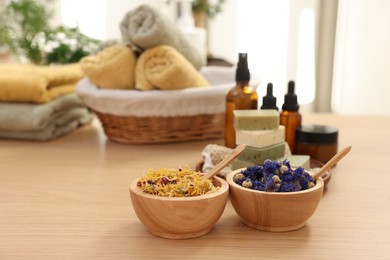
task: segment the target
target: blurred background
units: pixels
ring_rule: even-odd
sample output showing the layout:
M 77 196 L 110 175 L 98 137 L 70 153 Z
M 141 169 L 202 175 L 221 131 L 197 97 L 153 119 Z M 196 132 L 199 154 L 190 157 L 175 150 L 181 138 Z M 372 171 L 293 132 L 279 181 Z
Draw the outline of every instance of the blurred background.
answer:
M 390 1 L 386 0 L 242 0 L 206 0 L 202 1 L 156 0 L 35 0 L 0 0 L 1 25 L 10 24 L 10 18 L 5 16 L 11 4 L 25 1 L 35 2 L 46 8 L 49 14 L 47 18 L 48 26 L 55 29 L 46 34 L 45 48 L 50 48 L 52 61 L 59 62 L 63 59 L 71 59 L 88 52 L 102 42 L 120 39 L 119 24 L 125 13 L 141 4 L 148 4 L 156 6 L 179 24 L 187 27 L 188 11 L 185 7 L 191 4 L 191 18 L 196 26 L 201 27 L 204 32 L 205 55 L 235 65 L 239 51 L 248 53 L 249 65 L 251 72 L 258 75 L 262 82 L 258 89 L 259 97 L 265 96 L 267 82 L 274 84 L 274 94 L 277 98 L 278 106 L 282 104 L 288 81 L 293 79 L 296 83 L 296 91 L 302 112 L 330 112 L 348 114 L 383 114 L 390 115 L 390 79 L 388 75 L 390 66 L 390 31 L 386 29 L 390 22 Z M 68 50 L 69 56 L 62 55 L 67 47 L 56 49 L 59 41 L 65 42 L 63 35 L 78 38 L 81 44 L 73 50 Z M 0 59 L 10 59 L 10 45 L 5 44 L 5 29 L 1 30 Z M 32 57 L 37 56 L 36 51 L 30 49 Z M 24 15 L 31 14 L 32 10 L 27 8 Z M 65 28 L 77 28 L 71 30 Z

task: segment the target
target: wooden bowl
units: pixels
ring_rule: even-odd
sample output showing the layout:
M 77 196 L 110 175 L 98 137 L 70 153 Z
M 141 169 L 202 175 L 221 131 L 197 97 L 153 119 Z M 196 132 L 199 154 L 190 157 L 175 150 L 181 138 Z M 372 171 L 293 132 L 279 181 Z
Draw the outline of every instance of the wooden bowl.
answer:
M 306 190 L 294 192 L 266 192 L 249 189 L 236 184 L 233 180 L 233 176 L 244 169 L 239 169 L 227 174 L 226 181 L 228 182 L 230 191 L 230 199 L 234 209 L 246 225 L 255 229 L 267 231 L 278 232 L 289 231 L 298 229 L 304 226 L 307 220 L 312 216 L 320 202 L 324 188 L 324 182 L 322 178 L 318 178 L 314 187 Z
M 173 239 L 184 239 L 198 237 L 206 234 L 211 231 L 213 227 L 220 218 L 225 208 L 229 195 L 229 186 L 225 181 L 218 177 L 214 177 L 213 181 L 214 185 L 220 187 L 218 191 L 203 195 L 191 197 L 165 197 L 149 194 L 144 192 L 137 187 L 137 183 L 139 178 L 133 181 L 130 185 L 130 196 L 134 210 L 138 218 L 148 231 L 152 234 L 159 237 Z

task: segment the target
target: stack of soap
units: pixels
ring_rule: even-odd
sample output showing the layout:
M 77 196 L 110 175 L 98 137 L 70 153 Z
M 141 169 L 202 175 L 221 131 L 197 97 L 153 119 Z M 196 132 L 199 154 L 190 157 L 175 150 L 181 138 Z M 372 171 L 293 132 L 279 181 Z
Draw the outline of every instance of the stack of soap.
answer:
M 284 157 L 285 153 L 285 131 L 284 126 L 279 125 L 279 113 L 275 110 L 234 110 L 234 124 L 236 135 L 236 144 L 246 144 L 247 146 L 245 150 L 234 160 L 231 166 L 233 170 L 236 169 L 246 167 L 250 165 L 258 165 L 263 163 L 265 159 L 275 160 L 278 158 Z

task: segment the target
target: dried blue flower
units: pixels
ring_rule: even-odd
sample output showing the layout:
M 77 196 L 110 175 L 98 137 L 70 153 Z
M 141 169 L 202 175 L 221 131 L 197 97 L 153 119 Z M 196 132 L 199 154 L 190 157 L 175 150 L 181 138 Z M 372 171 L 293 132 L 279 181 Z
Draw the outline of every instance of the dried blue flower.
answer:
M 290 192 L 308 189 L 315 185 L 314 178 L 301 167 L 299 167 L 295 170 L 291 168 L 289 161 L 285 160 L 282 162 L 267 160 L 261 165 L 250 166 L 234 176 L 233 180 L 239 185 L 256 190 L 262 191 L 285 192 Z
M 279 192 L 291 192 L 298 191 L 299 186 L 294 182 L 289 183 L 287 182 L 282 182 L 280 185 Z
M 265 184 L 265 191 L 269 192 L 273 191 L 277 191 L 279 187 L 278 186 L 271 177 L 270 179 L 267 180 Z
M 285 159 L 282 164 L 286 166 L 287 166 L 290 170 L 291 168 L 290 162 L 286 159 Z

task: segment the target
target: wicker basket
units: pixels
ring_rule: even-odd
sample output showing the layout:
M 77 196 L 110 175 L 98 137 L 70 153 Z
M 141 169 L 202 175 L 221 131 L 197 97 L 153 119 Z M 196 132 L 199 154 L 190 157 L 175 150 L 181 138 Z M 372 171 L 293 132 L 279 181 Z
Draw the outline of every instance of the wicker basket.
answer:
M 110 140 L 121 143 L 132 144 L 144 144 L 167 143 L 222 138 L 224 134 L 225 114 L 223 113 L 210 115 L 206 114 L 191 116 L 159 117 L 146 117 L 124 116 L 117 116 L 95 112 L 102 124 L 105 133 Z
M 86 79 L 81 80 L 76 87 L 76 92 L 85 103 L 97 116 L 101 122 L 105 133 L 110 140 L 120 143 L 131 144 L 151 144 L 179 142 L 223 138 L 225 125 L 225 100 L 226 94 L 234 84 L 235 68 L 213 67 L 207 66 L 200 71 L 209 82 L 212 87 L 204 88 L 155 92 L 151 91 L 143 92 L 131 90 L 126 91 L 120 90 L 99 89 Z M 261 81 L 256 77 L 252 75 L 253 86 L 257 86 Z

